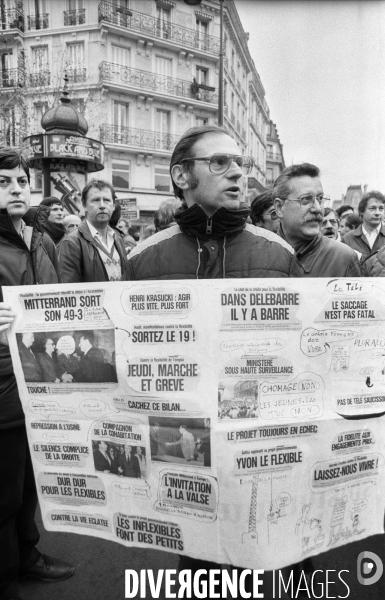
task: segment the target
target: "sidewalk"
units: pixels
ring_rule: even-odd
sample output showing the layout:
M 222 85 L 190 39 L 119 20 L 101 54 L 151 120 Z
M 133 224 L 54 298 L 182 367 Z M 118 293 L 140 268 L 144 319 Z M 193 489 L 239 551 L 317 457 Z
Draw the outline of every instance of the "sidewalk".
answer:
M 75 575 L 67 581 L 51 584 L 29 580 L 20 584 L 20 594 L 24 600 L 125 600 L 124 578 L 126 569 L 134 569 L 138 571 L 142 569 L 177 569 L 178 555 L 159 551 L 135 548 L 126 548 L 117 543 L 86 536 L 67 533 L 48 533 L 44 530 L 39 513 L 37 521 L 41 536 L 39 547 L 46 554 L 63 558 L 75 564 L 76 570 Z M 326 570 L 330 571 L 328 578 L 331 583 L 327 596 L 326 589 L 322 591 L 319 583 L 315 588 L 315 592 L 321 600 L 341 597 L 350 600 L 382 600 L 385 596 L 385 579 L 384 574 L 379 582 L 369 586 L 360 585 L 357 580 L 357 557 L 361 551 L 370 551 L 376 553 L 385 564 L 385 535 L 377 535 L 322 554 L 313 559 L 313 568 L 322 570 L 321 579 L 326 581 Z M 350 588 L 348 597 L 346 586 L 342 584 L 337 575 L 341 571 L 350 571 L 341 575 Z M 163 586 L 158 600 L 166 600 Z M 305 600 L 309 597 L 305 592 L 297 598 Z M 265 577 L 270 578 L 272 573 L 266 573 Z M 147 600 L 151 600 L 151 596 L 147 595 Z

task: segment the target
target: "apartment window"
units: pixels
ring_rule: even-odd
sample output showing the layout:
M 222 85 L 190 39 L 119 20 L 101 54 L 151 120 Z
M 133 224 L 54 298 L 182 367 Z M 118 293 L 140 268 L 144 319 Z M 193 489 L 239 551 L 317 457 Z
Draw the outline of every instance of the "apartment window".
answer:
M 204 126 L 209 124 L 209 118 L 207 117 L 201 117 L 197 116 L 196 119 L 196 126 Z
M 112 161 L 112 183 L 113 187 L 125 190 L 129 190 L 130 168 L 130 163 L 126 161 Z
M 156 56 L 156 74 L 168 77 L 172 77 L 172 59 L 159 56 Z
M 67 0 L 66 3 L 67 9 L 64 14 L 64 26 L 71 26 L 80 25 L 85 23 L 85 15 L 84 0 Z
M 112 45 L 112 61 L 114 64 L 123 66 L 128 67 L 130 66 L 130 48 L 118 46 L 119 45 Z
M 31 70 L 29 79 L 31 87 L 50 85 L 50 72 L 49 63 L 48 46 L 38 46 L 32 48 Z
M 113 106 L 113 123 L 115 127 L 119 129 L 126 128 L 129 126 L 129 105 L 125 103 L 114 101 Z
M 204 67 L 197 66 L 196 69 L 196 79 L 199 84 L 208 85 L 208 69 Z
M 85 81 L 86 77 L 84 42 L 77 43 L 73 43 L 67 44 L 67 58 L 65 71 L 71 82 L 74 83 Z
M 120 25 L 124 26 L 128 26 L 130 16 L 128 10 L 129 6 L 127 0 L 114 0 L 113 5 L 110 7 L 113 12 L 114 22 Z
M 157 32 L 159 36 L 168 39 L 171 37 L 171 10 L 170 8 L 157 5 L 157 9 L 156 13 L 157 19 Z
M 271 168 L 267 168 L 266 173 L 266 178 L 268 182 L 273 182 L 274 180 L 273 169 Z
M 157 109 L 157 116 L 156 114 L 157 119 L 156 119 L 158 131 L 163 134 L 170 134 L 171 124 L 171 115 L 170 111 L 159 109 Z
M 204 50 L 209 50 L 208 27 L 209 26 L 208 21 L 197 18 L 196 20 L 197 42 L 196 46 Z
M 162 192 L 170 192 L 171 187 L 171 183 L 169 171 L 169 166 L 165 165 L 155 164 L 155 190 Z

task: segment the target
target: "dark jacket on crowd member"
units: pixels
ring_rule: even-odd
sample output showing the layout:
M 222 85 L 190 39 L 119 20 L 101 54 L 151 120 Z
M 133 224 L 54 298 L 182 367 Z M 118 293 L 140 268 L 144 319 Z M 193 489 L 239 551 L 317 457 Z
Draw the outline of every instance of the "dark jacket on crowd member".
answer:
M 47 352 L 42 353 L 38 353 L 37 358 L 41 369 L 42 375 L 42 379 L 39 381 L 48 382 L 55 382 L 56 379 L 60 379 L 60 375 L 59 375 L 57 362 L 55 358 L 50 356 Z
M 362 229 L 362 224 L 354 230 L 347 233 L 343 236 L 342 242 L 362 254 L 362 261 L 370 255 L 376 252 L 385 245 L 385 225 L 382 225 L 372 248 L 371 249 L 367 241 L 367 239 Z
M 296 276 L 305 277 L 361 277 L 361 268 L 357 254 L 352 249 L 345 246 L 339 242 L 326 237 L 320 233 L 306 244 L 296 251 L 296 257 L 300 266 L 300 273 Z M 280 225 L 278 233 L 284 240 L 284 234 Z
M 374 254 L 370 255 L 362 264 L 362 268 L 363 276 L 378 277 L 385 277 L 385 245 L 381 249 Z
M 188 209 L 184 203 L 175 216 L 176 224 L 150 237 L 132 250 L 128 258 L 129 280 L 226 278 L 257 277 L 283 277 L 296 276 L 296 262 L 293 249 L 284 241 L 271 232 L 245 223 L 249 213 L 249 209 L 230 210 L 222 206 L 209 218 L 201 207 L 195 204 Z
M 0 209 L 0 301 L 3 300 L 1 286 L 27 285 L 57 283 L 61 281 L 55 247 L 51 239 L 43 230 L 43 224 L 48 217 L 48 210 L 42 207 L 35 210 L 32 223 L 25 215 L 24 221 L 28 227 L 32 227 L 27 233 L 31 238 L 31 250 L 14 228 L 13 222 L 6 209 Z M 6 393 L 6 389 L 15 387 L 11 357 L 8 346 L 0 345 L 0 386 L 4 400 L 8 405 L 1 408 L 0 427 L 12 427 L 24 421 L 24 416 L 18 394 L 11 400 L 12 394 Z
M 22 341 L 18 345 L 18 350 L 22 366 L 24 377 L 26 382 L 40 382 L 44 381 L 41 367 L 40 363 L 38 359 L 38 355 L 35 355 L 31 349 L 26 346 Z
M 47 221 L 44 227 L 45 232 L 50 236 L 56 246 L 57 246 L 64 237 L 66 233 L 66 231 L 64 225 L 60 223 L 54 223 Z
M 78 229 L 65 236 L 59 245 L 58 249 L 59 253 L 59 260 L 63 282 L 66 283 L 89 282 L 100 282 L 109 281 L 107 272 L 99 253 L 98 248 L 93 238 L 86 222 L 82 222 Z M 127 280 L 127 261 L 125 248 L 121 236 L 115 233 L 115 245 L 121 260 L 122 280 Z

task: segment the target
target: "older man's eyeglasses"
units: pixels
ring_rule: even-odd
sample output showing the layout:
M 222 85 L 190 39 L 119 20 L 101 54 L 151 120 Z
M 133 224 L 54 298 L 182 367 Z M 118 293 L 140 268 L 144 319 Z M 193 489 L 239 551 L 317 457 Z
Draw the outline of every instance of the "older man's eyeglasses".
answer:
M 298 198 L 286 198 L 285 201 L 294 201 L 299 203 L 301 207 L 310 207 L 314 206 L 316 201 L 317 201 L 321 208 L 325 203 L 330 200 L 330 196 L 322 195 L 314 196 L 310 194 L 302 196 Z
M 221 154 L 217 153 L 209 157 L 196 157 L 186 158 L 181 161 L 181 163 L 189 161 L 205 161 L 209 163 L 209 171 L 215 174 L 223 174 L 227 172 L 233 161 L 242 169 L 244 175 L 249 175 L 254 163 L 252 157 L 239 155 L 227 154 Z

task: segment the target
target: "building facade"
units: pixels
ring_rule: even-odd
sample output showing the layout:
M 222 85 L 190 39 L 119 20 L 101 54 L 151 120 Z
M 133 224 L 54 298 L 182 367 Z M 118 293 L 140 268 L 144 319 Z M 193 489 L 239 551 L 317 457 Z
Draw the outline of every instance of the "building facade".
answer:
M 120 199 L 129 199 L 138 210 L 137 226 L 146 227 L 162 199 L 172 196 L 169 162 L 175 144 L 183 132 L 194 125 L 217 124 L 220 38 L 220 0 L 203 0 L 200 5 L 190 6 L 181 0 L 3 0 L 0 4 L 1 29 L 0 44 L 1 71 L 0 84 L 0 142 L 17 145 L 26 136 L 42 132 L 40 121 L 46 110 L 58 103 L 65 73 L 68 77 L 72 103 L 85 117 L 89 126 L 88 136 L 105 143 L 105 168 L 98 176 L 112 182 Z M 224 5 L 223 33 L 224 53 L 224 125 L 236 139 L 242 152 L 253 156 L 255 165 L 246 185 L 245 198 L 252 190 L 266 187 L 267 136 L 271 122 L 264 89 L 247 45 L 247 35 L 242 26 L 233 0 L 225 0 Z M 38 204 L 42 197 L 40 172 L 33 176 L 33 203 Z
M 271 187 L 276 179 L 285 167 L 285 163 L 283 153 L 283 147 L 280 140 L 276 124 L 270 121 L 267 132 L 267 136 L 266 175 L 266 186 Z

